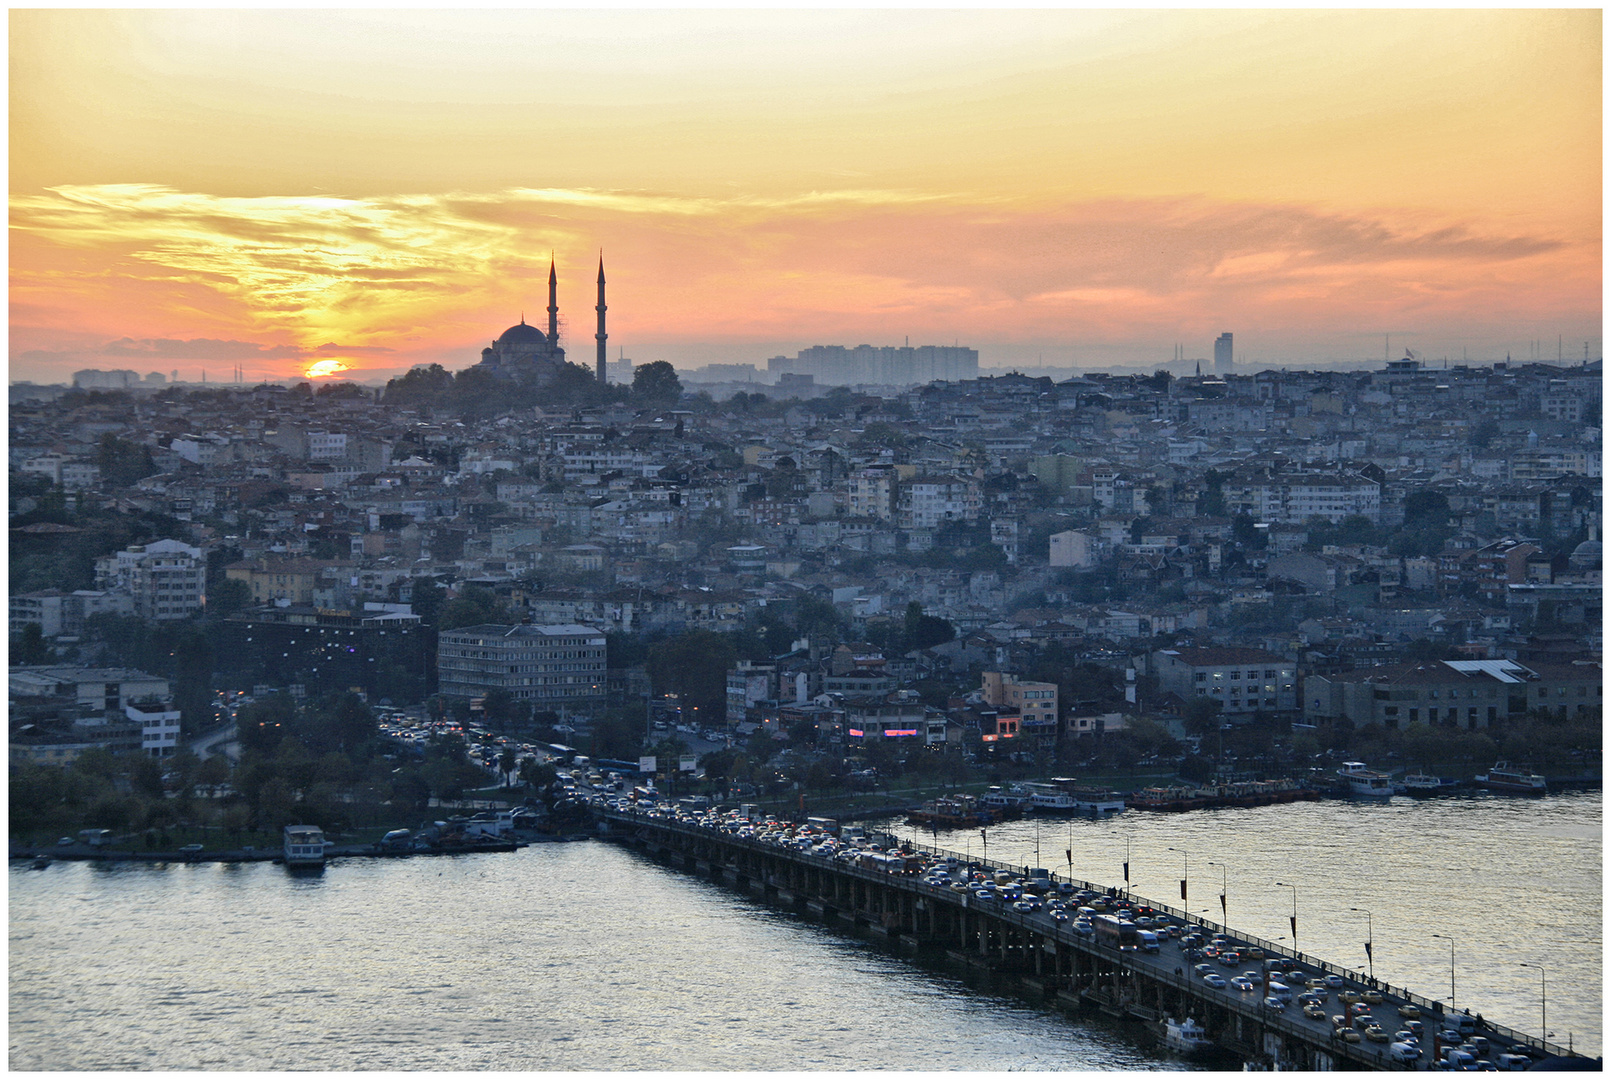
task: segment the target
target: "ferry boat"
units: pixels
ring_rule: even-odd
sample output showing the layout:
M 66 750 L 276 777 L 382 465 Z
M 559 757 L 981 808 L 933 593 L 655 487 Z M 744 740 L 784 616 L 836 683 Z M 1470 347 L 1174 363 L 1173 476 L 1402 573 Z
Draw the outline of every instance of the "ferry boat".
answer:
M 1493 790 L 1517 794 L 1542 795 L 1546 790 L 1546 781 L 1543 776 L 1530 773 L 1523 769 L 1502 761 L 1498 763 L 1485 774 L 1479 774 L 1473 779 L 1476 784 Z
M 1370 769 L 1362 762 L 1344 762 L 1337 774 L 1340 782 L 1350 796 L 1373 798 L 1387 798 L 1396 793 L 1396 786 L 1390 776 Z
M 1206 1032 L 1190 1017 L 1182 1021 L 1167 1017 L 1158 1022 L 1156 1030 L 1165 1048 L 1184 1055 L 1193 1056 L 1203 1055 L 1214 1049 L 1214 1043 L 1206 1037 Z
M 298 825 L 289 825 L 284 828 L 284 863 L 289 868 L 322 868 L 325 863 L 326 844 L 322 830 L 318 826 Z

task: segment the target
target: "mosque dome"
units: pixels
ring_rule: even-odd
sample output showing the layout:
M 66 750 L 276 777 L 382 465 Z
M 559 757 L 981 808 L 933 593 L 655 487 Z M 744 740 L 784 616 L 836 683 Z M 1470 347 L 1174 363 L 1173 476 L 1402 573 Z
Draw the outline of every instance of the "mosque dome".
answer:
M 544 334 L 537 327 L 527 324 L 524 321 L 505 330 L 495 343 L 497 345 L 530 345 L 543 346 L 547 344 L 547 340 Z
M 1602 559 L 1602 546 L 1600 542 L 1592 539 L 1583 542 L 1576 547 L 1569 557 L 1569 566 L 1576 570 L 1591 569 L 1600 564 Z

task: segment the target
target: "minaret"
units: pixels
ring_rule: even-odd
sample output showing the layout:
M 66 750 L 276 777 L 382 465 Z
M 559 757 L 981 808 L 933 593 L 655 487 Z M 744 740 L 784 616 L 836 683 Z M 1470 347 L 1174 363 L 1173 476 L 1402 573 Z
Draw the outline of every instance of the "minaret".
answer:
M 551 261 L 549 283 L 548 324 L 548 344 L 551 352 L 557 347 L 558 324 L 557 319 L 558 312 L 557 301 L 557 280 L 554 261 L 551 254 Z
M 597 282 L 598 288 L 598 301 L 596 307 L 598 326 L 596 336 L 596 357 L 597 379 L 600 384 L 606 384 L 606 342 L 607 338 L 606 327 L 605 276 L 601 252 Z

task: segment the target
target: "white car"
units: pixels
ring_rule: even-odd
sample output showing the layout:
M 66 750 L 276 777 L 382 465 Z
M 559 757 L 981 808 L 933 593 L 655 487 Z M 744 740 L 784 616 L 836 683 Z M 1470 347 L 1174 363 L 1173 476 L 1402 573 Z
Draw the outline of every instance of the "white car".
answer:
M 1253 982 L 1244 976 L 1238 976 L 1230 979 L 1230 985 L 1239 991 L 1248 992 L 1255 990 Z
M 1227 987 L 1227 982 L 1222 975 L 1212 972 L 1204 977 L 1204 982 L 1209 986 L 1217 989 Z

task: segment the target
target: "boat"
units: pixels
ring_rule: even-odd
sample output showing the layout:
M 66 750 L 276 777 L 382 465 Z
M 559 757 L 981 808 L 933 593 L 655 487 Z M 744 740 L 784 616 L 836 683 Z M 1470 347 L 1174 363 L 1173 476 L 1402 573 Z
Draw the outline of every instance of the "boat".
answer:
M 51 862 L 50 858 L 46 856 L 38 856 L 32 860 L 31 868 L 35 870 L 47 869 Z
M 1207 1038 L 1204 1029 L 1189 1017 L 1182 1021 L 1177 1021 L 1169 1016 L 1157 1023 L 1155 1030 L 1165 1048 L 1184 1055 L 1193 1056 L 1204 1055 L 1213 1050 L 1215 1044 Z
M 1417 797 L 1426 797 L 1450 793 L 1462 787 L 1461 781 L 1449 778 L 1444 778 L 1422 773 L 1405 775 L 1401 785 L 1405 794 Z
M 1501 761 L 1485 774 L 1479 774 L 1473 779 L 1476 784 L 1493 790 L 1516 794 L 1543 795 L 1546 790 L 1546 781 L 1543 776 L 1531 773 L 1520 767 Z
M 1001 813 L 991 808 L 980 805 L 979 801 L 968 795 L 957 795 L 928 800 L 920 808 L 910 811 L 907 818 L 908 823 L 934 828 L 949 827 L 967 827 L 992 824 L 1001 819 Z
M 287 825 L 284 829 L 284 849 L 283 860 L 287 868 L 304 869 L 322 868 L 325 864 L 326 843 L 322 830 L 318 826 L 300 825 Z
M 1317 799 L 1321 796 L 1318 790 L 1290 780 L 1281 779 L 1268 781 L 1246 780 L 1225 782 L 1203 787 L 1180 786 L 1147 788 L 1132 793 L 1124 798 L 1125 805 L 1136 808 L 1172 812 L 1221 807 L 1248 807 Z
M 1390 798 L 1396 791 L 1396 786 L 1390 775 L 1369 769 L 1363 762 L 1344 762 L 1337 774 L 1340 782 L 1350 796 L 1373 798 Z
M 1023 810 L 1028 797 L 1012 792 L 1003 791 L 999 786 L 992 786 L 987 792 L 978 798 L 978 805 L 997 813 L 1003 817 L 1017 817 Z

